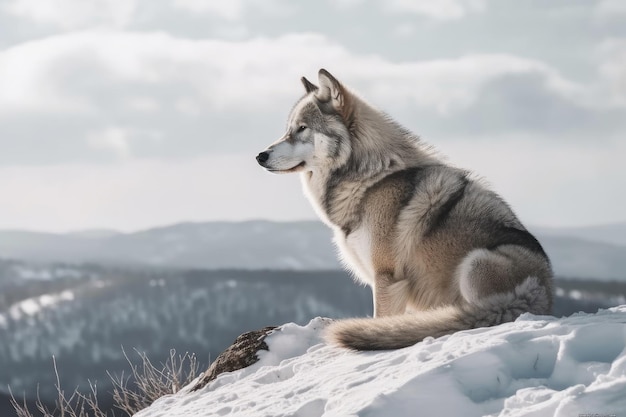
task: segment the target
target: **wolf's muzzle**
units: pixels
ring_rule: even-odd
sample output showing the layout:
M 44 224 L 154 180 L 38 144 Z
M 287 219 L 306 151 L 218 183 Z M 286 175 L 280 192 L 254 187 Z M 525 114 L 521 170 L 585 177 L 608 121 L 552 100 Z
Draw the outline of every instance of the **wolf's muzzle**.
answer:
M 269 158 L 269 153 L 267 152 L 260 152 L 256 157 L 257 162 L 262 166 L 264 167 L 266 166 L 265 164 Z

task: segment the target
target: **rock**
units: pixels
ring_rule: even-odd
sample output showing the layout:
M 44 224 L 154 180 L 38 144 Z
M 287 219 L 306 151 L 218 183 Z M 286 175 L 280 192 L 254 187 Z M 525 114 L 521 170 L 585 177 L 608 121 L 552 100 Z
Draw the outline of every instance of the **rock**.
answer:
M 268 347 L 264 340 L 278 326 L 269 326 L 261 329 L 245 333 L 239 336 L 232 345 L 219 355 L 192 389 L 191 391 L 199 390 L 215 379 L 219 375 L 225 372 L 235 371 L 249 366 L 255 363 L 259 360 L 257 353 L 260 350 L 268 350 Z

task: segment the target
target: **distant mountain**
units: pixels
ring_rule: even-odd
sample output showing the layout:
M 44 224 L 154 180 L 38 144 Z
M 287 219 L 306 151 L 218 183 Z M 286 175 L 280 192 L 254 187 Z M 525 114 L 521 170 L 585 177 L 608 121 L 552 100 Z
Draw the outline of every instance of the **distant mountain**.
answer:
M 592 277 L 596 279 L 626 281 L 626 247 L 574 238 L 561 236 L 537 235 L 552 262 L 553 268 L 557 275 L 565 277 L 577 278 Z
M 545 236 L 550 236 L 571 237 L 584 240 L 606 243 L 622 246 L 626 246 L 626 222 L 622 223 L 617 223 L 583 227 L 569 228 L 551 228 L 539 227 L 533 229 L 539 234 Z
M 290 222 L 249 221 L 233 223 L 226 222 L 184 223 L 127 234 L 105 231 L 65 234 L 57 234 L 15 231 L 0 231 L 0 258 L 22 259 L 32 261 L 77 263 L 90 262 L 108 265 L 128 266 L 133 265 L 185 268 L 223 269 L 227 268 L 315 270 L 340 268 L 331 240 L 331 233 L 322 223 L 312 221 Z M 556 274 L 561 276 L 626 281 L 626 245 L 615 244 L 622 241 L 626 224 L 618 224 L 576 229 L 533 229 L 551 257 Z
M 191 268 L 291 269 L 300 270 L 338 269 L 339 265 L 332 246 L 330 231 L 318 222 L 301 222 L 285 223 L 263 221 L 233 222 L 184 223 L 127 234 L 116 233 L 94 234 L 57 234 L 15 231 L 0 231 L 0 258 L 10 258 L 50 262 L 58 261 L 71 262 L 90 262 L 123 265 L 143 265 Z
M 102 238 L 106 238 L 122 234 L 122 233 L 116 230 L 110 229 L 88 229 L 86 230 L 81 230 L 68 233 L 66 235 L 87 238 L 92 238 L 97 239 Z

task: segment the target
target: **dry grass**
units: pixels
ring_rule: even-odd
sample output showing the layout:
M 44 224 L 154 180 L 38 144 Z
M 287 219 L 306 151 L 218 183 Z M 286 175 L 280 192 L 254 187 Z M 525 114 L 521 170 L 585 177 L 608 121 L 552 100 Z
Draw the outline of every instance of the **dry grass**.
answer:
M 86 394 L 75 390 L 68 396 L 62 388 L 56 363 L 53 357 L 54 370 L 56 375 L 56 388 L 58 395 L 53 409 L 47 408 L 39 398 L 36 402 L 36 409 L 42 417 L 103 417 L 130 416 L 152 404 L 155 400 L 165 395 L 176 393 L 183 387 L 195 379 L 198 374 L 198 363 L 194 354 L 177 355 L 173 349 L 168 359 L 156 367 L 144 353 L 137 352 L 141 363 L 137 365 L 123 352 L 130 366 L 130 373 L 117 376 L 109 374 L 113 387 L 114 410 L 102 410 L 99 405 L 97 387 L 90 382 L 90 390 Z M 28 408 L 25 401 L 20 404 L 11 393 L 12 403 L 19 417 L 36 417 Z

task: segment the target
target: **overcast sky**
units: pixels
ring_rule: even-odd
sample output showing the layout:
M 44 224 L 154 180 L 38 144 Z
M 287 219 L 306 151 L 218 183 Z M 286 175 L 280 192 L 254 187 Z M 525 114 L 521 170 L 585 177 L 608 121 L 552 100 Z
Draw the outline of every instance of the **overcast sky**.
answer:
M 440 150 L 451 163 L 470 169 L 487 179 L 527 224 L 546 226 L 586 225 L 626 220 L 626 2 L 622 0 L 527 0 L 354 0 L 303 2 L 280 0 L 0 0 L 0 228 L 58 231 L 105 228 L 129 231 L 183 221 L 267 219 L 286 220 L 315 218 L 295 176 L 273 176 L 258 167 L 253 157 L 282 134 L 288 112 L 302 92 L 299 76 L 314 78 L 322 66 Z

